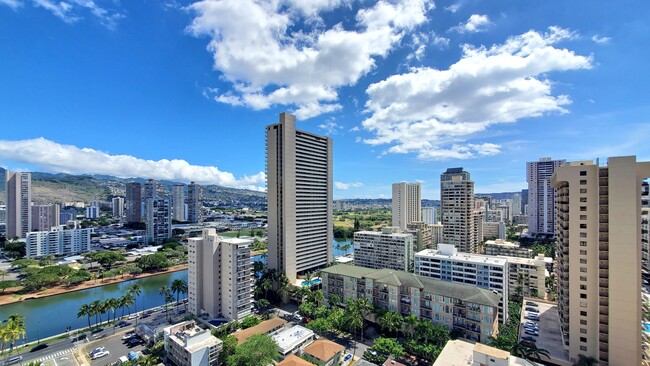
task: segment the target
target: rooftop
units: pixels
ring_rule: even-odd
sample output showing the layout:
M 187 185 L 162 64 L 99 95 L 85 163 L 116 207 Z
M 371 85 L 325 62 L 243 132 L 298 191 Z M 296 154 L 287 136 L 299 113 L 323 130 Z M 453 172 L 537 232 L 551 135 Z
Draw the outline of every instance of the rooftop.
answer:
M 520 244 L 516 242 L 512 242 L 502 239 L 498 239 L 494 240 L 487 240 L 484 245 L 493 245 L 505 247 L 510 247 L 517 248 L 521 245 Z
M 309 338 L 311 338 L 314 336 L 314 332 L 304 327 L 298 325 L 291 328 L 285 330 L 272 337 L 277 344 L 283 354 L 285 354 L 299 345 Z
M 275 366 L 311 366 L 315 365 L 295 355 L 290 355 L 284 359 L 284 360 L 280 362 Z
M 304 349 L 304 353 L 308 354 L 316 358 L 326 362 L 333 358 L 337 354 L 345 349 L 343 346 L 331 341 L 324 339 L 319 339 L 314 342 L 308 346 Z
M 506 264 L 507 260 L 502 257 L 459 252 L 447 252 L 443 250 L 425 249 L 415 254 L 416 257 L 424 257 L 446 259 L 456 260 L 466 262 L 479 264 L 504 265 Z M 438 244 L 438 248 L 445 244 Z
M 238 344 L 241 345 L 252 336 L 258 334 L 265 334 L 277 328 L 284 326 L 287 322 L 287 321 L 278 317 L 275 317 L 268 320 L 264 321 L 257 325 L 234 333 L 233 335 L 238 339 Z
M 449 340 L 436 360 L 433 366 L 465 366 L 477 364 L 486 364 L 488 356 L 489 358 L 505 360 L 507 365 L 512 366 L 531 366 L 537 364 L 512 355 L 508 352 L 479 343 L 474 344 L 469 341 L 459 340 Z
M 524 264 L 531 265 L 541 266 L 545 266 L 545 261 L 542 259 L 524 258 L 518 257 L 500 256 L 498 257 L 504 258 L 506 259 L 508 263 Z

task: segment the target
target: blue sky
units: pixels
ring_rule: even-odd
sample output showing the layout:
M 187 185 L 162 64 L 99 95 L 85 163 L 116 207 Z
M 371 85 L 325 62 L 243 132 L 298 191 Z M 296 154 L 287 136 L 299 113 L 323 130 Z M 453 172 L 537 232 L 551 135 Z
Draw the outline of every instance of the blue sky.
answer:
M 650 160 L 649 102 L 650 3 L 627 1 L 458 1 L 395 0 L 391 1 L 317 0 L 230 1 L 0 0 L 0 166 L 11 169 L 75 173 L 93 173 L 218 184 L 264 190 L 264 126 L 276 122 L 281 111 L 295 112 L 301 129 L 332 136 L 334 143 L 335 198 L 389 197 L 392 181 L 422 181 L 424 198 L 439 199 L 439 176 L 446 168 L 462 166 L 472 174 L 478 193 L 525 189 L 525 163 L 545 156 L 582 160 L 634 154 L 641 160 Z

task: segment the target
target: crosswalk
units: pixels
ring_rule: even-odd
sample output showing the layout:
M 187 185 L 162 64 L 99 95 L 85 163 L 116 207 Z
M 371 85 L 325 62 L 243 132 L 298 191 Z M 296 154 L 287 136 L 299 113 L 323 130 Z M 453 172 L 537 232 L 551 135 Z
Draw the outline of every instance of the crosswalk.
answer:
M 44 356 L 35 360 L 37 362 L 43 362 L 52 359 L 60 357 L 70 353 L 74 350 L 74 348 L 70 348 L 65 350 L 59 351 L 55 353 Z

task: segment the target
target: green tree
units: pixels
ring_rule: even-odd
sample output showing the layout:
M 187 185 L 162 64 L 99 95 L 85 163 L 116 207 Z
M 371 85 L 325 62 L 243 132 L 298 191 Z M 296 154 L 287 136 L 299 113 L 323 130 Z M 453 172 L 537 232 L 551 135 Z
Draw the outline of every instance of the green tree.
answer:
M 170 287 L 172 292 L 176 294 L 176 298 L 177 306 L 180 305 L 180 294 L 186 294 L 188 291 L 188 285 L 186 281 L 182 279 L 177 279 L 172 282 L 171 287 Z
M 254 326 L 259 324 L 261 322 L 260 318 L 256 316 L 251 315 L 246 317 L 240 322 L 242 329 L 246 329 Z
M 175 299 L 174 298 L 172 294 L 167 285 L 163 285 L 159 290 L 159 294 L 164 298 L 166 316 L 168 321 L 172 321 L 171 320 L 169 316 L 169 310 L 168 303 L 173 301 Z
M 139 257 L 136 261 L 136 265 L 144 271 L 157 271 L 166 269 L 170 267 L 171 263 L 167 257 L 162 253 L 156 253 L 152 254 Z
M 403 318 L 403 323 L 407 325 L 408 327 L 408 337 L 413 339 L 414 335 L 415 327 L 418 322 L 418 318 L 413 314 L 409 314 L 411 315 L 405 316 Z
M 404 351 L 403 347 L 400 342 L 393 338 L 386 338 L 380 337 L 375 340 L 373 345 L 371 348 L 380 354 L 389 355 L 393 356 L 395 358 L 399 358 L 404 355 Z
M 331 308 L 331 306 L 334 306 L 340 304 L 341 300 L 341 298 L 339 295 L 335 294 L 332 294 L 328 296 L 328 300 Z
M 233 334 L 229 334 L 224 337 L 220 339 L 223 341 L 221 354 L 219 356 L 221 360 L 226 360 L 232 355 L 234 355 L 238 344 L 237 338 Z
M 266 366 L 272 363 L 275 359 L 279 357 L 279 353 L 275 341 L 270 336 L 263 334 L 265 335 L 253 335 L 244 343 L 236 348 L 235 353 L 227 358 L 227 362 L 229 366 Z
M 16 287 L 20 286 L 20 282 L 15 280 L 2 280 L 4 281 L 0 281 L 0 289 L 3 294 L 5 290 L 9 288 Z
M 389 311 L 379 317 L 378 322 L 382 330 L 386 331 L 389 334 L 397 334 L 398 331 L 401 330 L 403 321 L 402 317 L 395 311 Z
M 255 307 L 261 312 L 265 312 L 271 304 L 270 303 L 267 299 L 258 299 L 260 300 L 256 300 Z
M 77 316 L 79 318 L 86 316 L 88 321 L 88 328 L 90 329 L 91 327 L 90 318 L 92 314 L 91 307 L 87 304 L 82 304 L 78 311 Z
M 329 320 L 329 319 L 325 317 L 326 318 L 317 318 L 311 322 L 307 324 L 306 328 L 310 329 L 315 332 L 322 336 L 328 332 L 332 329 L 332 325 Z
M 136 314 L 137 314 L 137 299 L 141 294 L 142 292 L 142 288 L 140 284 L 136 283 L 135 283 L 128 287 L 128 291 L 127 293 L 131 295 L 133 297 L 134 303 L 134 309 Z M 137 325 L 138 319 L 138 318 L 136 315 L 136 323 Z
M 95 324 L 97 325 L 100 323 L 102 310 L 102 305 L 100 301 L 98 300 L 93 300 L 89 305 L 91 313 L 91 314 L 95 316 Z
M 598 360 L 595 358 L 590 356 L 586 356 L 582 354 L 578 354 L 578 359 L 574 364 L 573 362 L 573 366 L 594 366 L 598 364 Z

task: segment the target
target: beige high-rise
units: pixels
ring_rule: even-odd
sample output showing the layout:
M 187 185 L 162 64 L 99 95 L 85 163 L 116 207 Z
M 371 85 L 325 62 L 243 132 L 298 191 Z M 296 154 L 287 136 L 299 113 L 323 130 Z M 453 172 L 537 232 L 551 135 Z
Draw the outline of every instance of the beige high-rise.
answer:
M 314 134 L 296 129 L 295 116 L 284 112 L 280 116 L 280 122 L 266 127 L 267 189 L 268 215 L 268 266 L 284 272 L 292 283 L 301 274 L 314 271 L 333 261 L 332 180 L 332 140 L 328 137 Z
M 441 176 L 441 220 L 443 227 L 443 235 L 442 242 L 454 245 L 460 252 L 471 253 L 475 253 L 477 245 L 476 241 L 478 236 L 482 234 L 482 227 L 480 231 L 476 226 L 480 219 L 474 212 L 474 183 L 470 178 L 470 174 L 462 168 L 448 168 Z
M 556 191 L 556 226 L 558 265 L 558 306 L 563 337 L 571 362 L 577 360 L 580 354 L 596 358 L 600 365 L 637 365 L 641 364 L 641 206 L 641 180 L 650 176 L 650 162 L 636 162 L 636 156 L 608 158 L 607 167 L 588 161 L 570 163 L 557 169 L 551 182 Z
M 403 231 L 407 229 L 407 225 L 412 222 L 421 222 L 421 187 L 420 183 L 414 183 L 400 182 L 392 184 L 392 226 L 400 228 Z
M 7 238 L 12 239 L 15 237 L 25 238 L 28 232 L 32 232 L 31 211 L 31 173 L 25 173 L 6 171 L 6 222 Z

